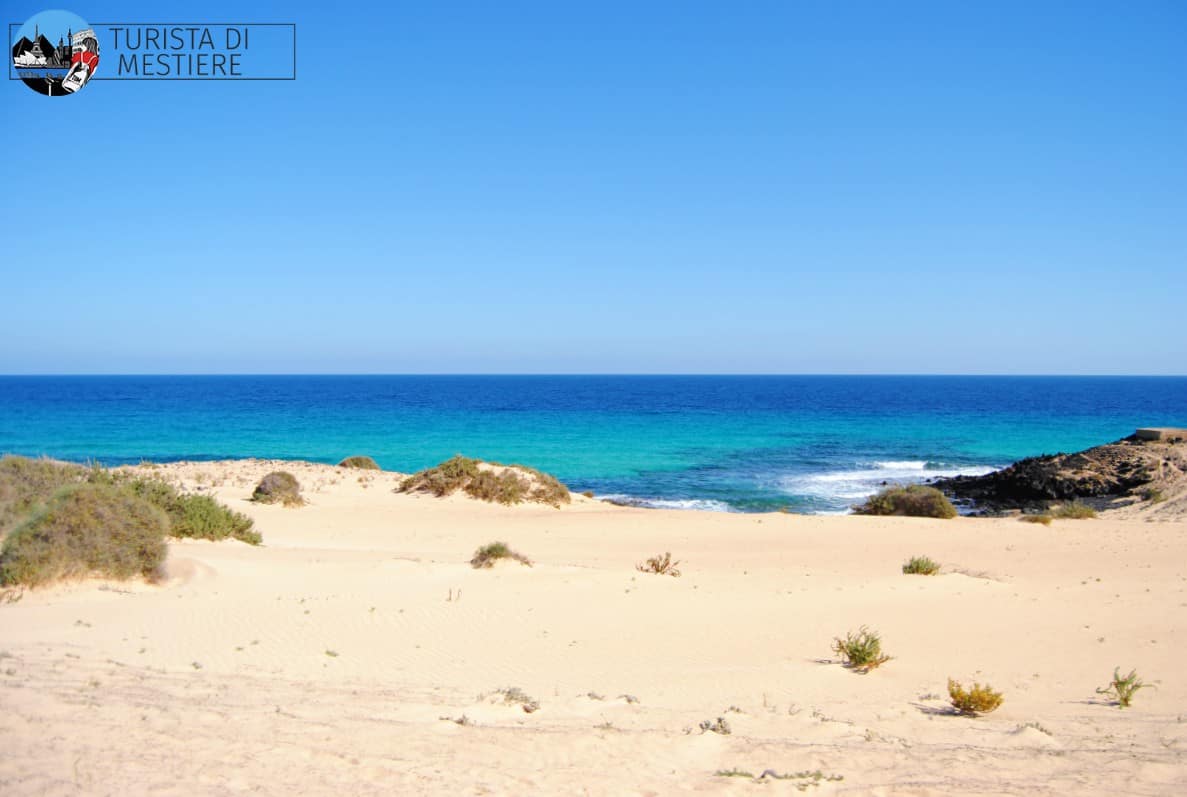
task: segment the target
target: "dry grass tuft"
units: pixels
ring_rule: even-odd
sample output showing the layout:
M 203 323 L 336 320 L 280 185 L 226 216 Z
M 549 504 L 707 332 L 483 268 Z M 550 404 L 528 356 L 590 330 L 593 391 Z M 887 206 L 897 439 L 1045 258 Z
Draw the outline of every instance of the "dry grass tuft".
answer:
M 523 465 L 503 465 L 455 455 L 451 459 L 407 477 L 397 489 L 401 492 L 427 492 L 441 498 L 460 490 L 474 498 L 509 505 L 530 501 L 559 507 L 563 503 L 569 503 L 571 498 L 568 488 L 551 475 Z
M 907 574 L 934 575 L 940 571 L 941 565 L 928 557 L 924 556 L 915 556 L 902 565 L 902 573 Z
M 666 552 L 661 556 L 658 555 L 649 559 L 644 563 L 636 564 L 636 570 L 642 572 L 677 577 L 681 577 L 681 572 L 677 567 L 681 561 L 672 561 L 670 552 Z
M 1091 507 L 1078 501 L 1073 501 L 1062 505 L 1054 512 L 1054 518 L 1065 519 L 1088 519 L 1096 517 L 1096 511 Z
M 952 706 L 962 715 L 975 716 L 996 710 L 1004 700 L 1001 693 L 996 691 L 988 684 L 982 685 L 975 682 L 971 689 L 964 689 L 958 681 L 948 678 L 948 690 Z
M 470 561 L 471 565 L 476 569 L 491 568 L 499 559 L 511 559 L 529 567 L 533 565 L 529 558 L 513 550 L 505 542 L 495 542 L 478 548 Z

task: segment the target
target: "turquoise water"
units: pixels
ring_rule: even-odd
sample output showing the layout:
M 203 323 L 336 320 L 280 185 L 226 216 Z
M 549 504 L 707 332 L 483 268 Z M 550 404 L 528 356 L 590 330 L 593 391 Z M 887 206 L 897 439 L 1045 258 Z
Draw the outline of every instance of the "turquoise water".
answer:
M 755 511 L 785 507 L 804 512 L 841 512 L 885 481 L 917 481 L 935 475 L 982 472 L 1030 455 L 1078 449 L 1123 437 L 1140 425 L 1187 425 L 1187 378 L 1173 377 L 565 376 L 252 376 L 98 377 L 0 377 L 0 452 L 115 463 L 257 456 L 335 462 L 350 454 L 370 454 L 385 468 L 410 472 L 459 453 L 506 462 L 522 462 L 552 472 L 575 488 L 658 506 Z

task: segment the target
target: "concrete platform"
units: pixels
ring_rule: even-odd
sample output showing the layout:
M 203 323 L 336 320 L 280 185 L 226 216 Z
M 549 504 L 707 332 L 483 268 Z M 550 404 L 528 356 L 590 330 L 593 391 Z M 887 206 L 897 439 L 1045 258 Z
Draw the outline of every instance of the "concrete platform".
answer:
M 1168 427 L 1152 427 L 1136 429 L 1135 436 L 1140 439 L 1151 441 L 1161 441 L 1168 442 L 1178 440 L 1187 440 L 1187 429 Z

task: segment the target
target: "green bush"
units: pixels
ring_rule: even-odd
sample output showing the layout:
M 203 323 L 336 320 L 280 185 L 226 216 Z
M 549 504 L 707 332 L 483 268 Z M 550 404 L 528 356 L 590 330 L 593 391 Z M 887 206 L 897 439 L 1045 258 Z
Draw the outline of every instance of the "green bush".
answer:
M 61 489 L 46 507 L 15 529 L 5 540 L 0 553 L 0 585 L 38 586 L 60 579 L 93 575 L 124 579 L 139 575 L 157 577 L 167 554 L 165 537 L 169 524 L 166 514 L 147 501 L 112 485 L 71 485 Z
M 964 689 L 960 683 L 948 678 L 948 689 L 951 703 L 958 713 L 971 716 L 991 712 L 1000 706 L 1003 701 L 1001 693 L 993 690 L 989 684 L 982 685 L 975 682 L 971 689 Z
M 510 559 L 530 567 L 532 563 L 529 558 L 513 550 L 505 542 L 495 542 L 477 549 L 470 563 L 476 569 L 490 568 L 500 559 Z
M 941 565 L 925 556 L 915 556 L 902 565 L 902 573 L 907 574 L 933 575 L 939 572 Z
M 491 470 L 479 470 L 468 482 L 463 489 L 470 496 L 483 500 L 509 505 L 519 504 L 530 493 L 531 487 L 528 481 L 512 470 L 507 469 L 497 474 Z
M 523 465 L 503 465 L 493 462 L 487 463 L 455 454 L 451 459 L 407 477 L 397 490 L 401 492 L 427 492 L 441 498 L 460 490 L 474 498 L 511 505 L 529 501 L 558 506 L 571 500 L 568 488 L 551 475 Z M 488 464 L 491 468 L 481 468 L 480 464 Z
M 262 536 L 253 529 L 253 521 L 246 516 L 230 509 L 209 496 L 181 494 L 171 485 L 157 479 L 133 479 L 125 484 L 124 488 L 165 511 L 170 520 L 170 535 L 174 537 L 216 540 L 232 538 L 254 545 L 262 543 Z
M 478 461 L 458 454 L 434 467 L 423 470 L 404 479 L 398 490 L 402 492 L 428 492 L 438 497 L 444 497 L 465 486 L 469 480 L 478 474 Z
M 903 487 L 890 487 L 867 499 L 865 503 L 853 508 L 854 514 L 865 515 L 926 517 L 948 519 L 957 516 L 957 510 L 937 488 L 921 485 L 910 485 Z
M 1054 517 L 1061 519 L 1081 519 L 1096 518 L 1096 511 L 1091 507 L 1078 501 L 1074 501 L 1061 505 L 1054 513 Z
M 338 467 L 371 470 L 380 470 L 379 466 L 374 459 L 369 456 L 360 456 L 351 456 L 344 459 L 338 463 Z
M 286 506 L 301 506 L 304 502 L 300 495 L 300 485 L 295 476 L 285 471 L 275 471 L 263 477 L 253 492 L 252 501 L 268 504 L 281 503 Z
M 891 657 L 882 653 L 880 635 L 863 626 L 856 632 L 849 632 L 844 639 L 839 637 L 834 639 L 832 650 L 842 656 L 846 666 L 858 672 L 867 673 L 888 661 Z
M 1047 514 L 1024 514 L 1019 517 L 1020 522 L 1023 522 L 1035 524 L 1050 525 L 1052 521 L 1052 517 Z
M 202 495 L 180 495 L 171 512 L 171 534 L 175 537 L 220 540 L 230 537 L 254 545 L 262 543 L 262 536 L 254 530 L 251 518 L 225 507 L 210 496 Z
M 28 516 L 31 511 L 45 503 L 59 488 L 84 482 L 90 473 L 88 468 L 47 459 L 33 459 L 15 456 L 4 456 L 0 461 L 0 538 Z

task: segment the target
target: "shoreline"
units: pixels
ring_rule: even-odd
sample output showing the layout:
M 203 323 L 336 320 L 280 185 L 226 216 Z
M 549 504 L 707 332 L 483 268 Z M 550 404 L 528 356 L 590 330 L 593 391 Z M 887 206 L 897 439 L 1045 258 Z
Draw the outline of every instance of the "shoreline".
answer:
M 1187 634 L 1187 524 L 1105 517 L 1035 526 L 1007 518 L 918 518 L 693 512 L 618 507 L 578 496 L 561 508 L 392 493 L 399 474 L 284 462 L 305 487 L 305 507 L 253 505 L 250 488 L 276 461 L 148 467 L 251 516 L 265 540 L 258 548 L 236 542 L 170 541 L 169 578 L 161 584 L 85 581 L 27 593 L 0 608 L 0 696 L 7 710 L 0 722 L 0 781 L 9 793 L 187 793 L 248 788 L 264 793 L 390 793 L 391 789 L 431 793 L 733 793 L 754 787 L 747 778 L 717 772 L 823 773 L 821 779 L 791 780 L 818 794 L 1175 793 L 1187 785 L 1187 685 L 1176 677 Z M 832 640 L 864 625 L 880 632 L 891 661 L 866 676 L 846 670 L 831 651 Z M 990 683 L 1006 697 L 1002 708 L 976 719 L 950 715 L 945 692 L 947 678 Z M 1135 668 L 1152 684 L 1123 712 L 1095 693 L 1116 667 Z M 476 571 L 468 562 L 476 547 L 502 539 L 533 561 Z M 638 572 L 635 565 L 667 550 L 681 563 L 679 579 Z M 900 565 L 914 555 L 929 555 L 944 565 L 939 576 L 904 576 Z M 512 686 L 540 704 L 531 714 L 496 691 Z M 721 717 L 731 733 L 700 731 Z

